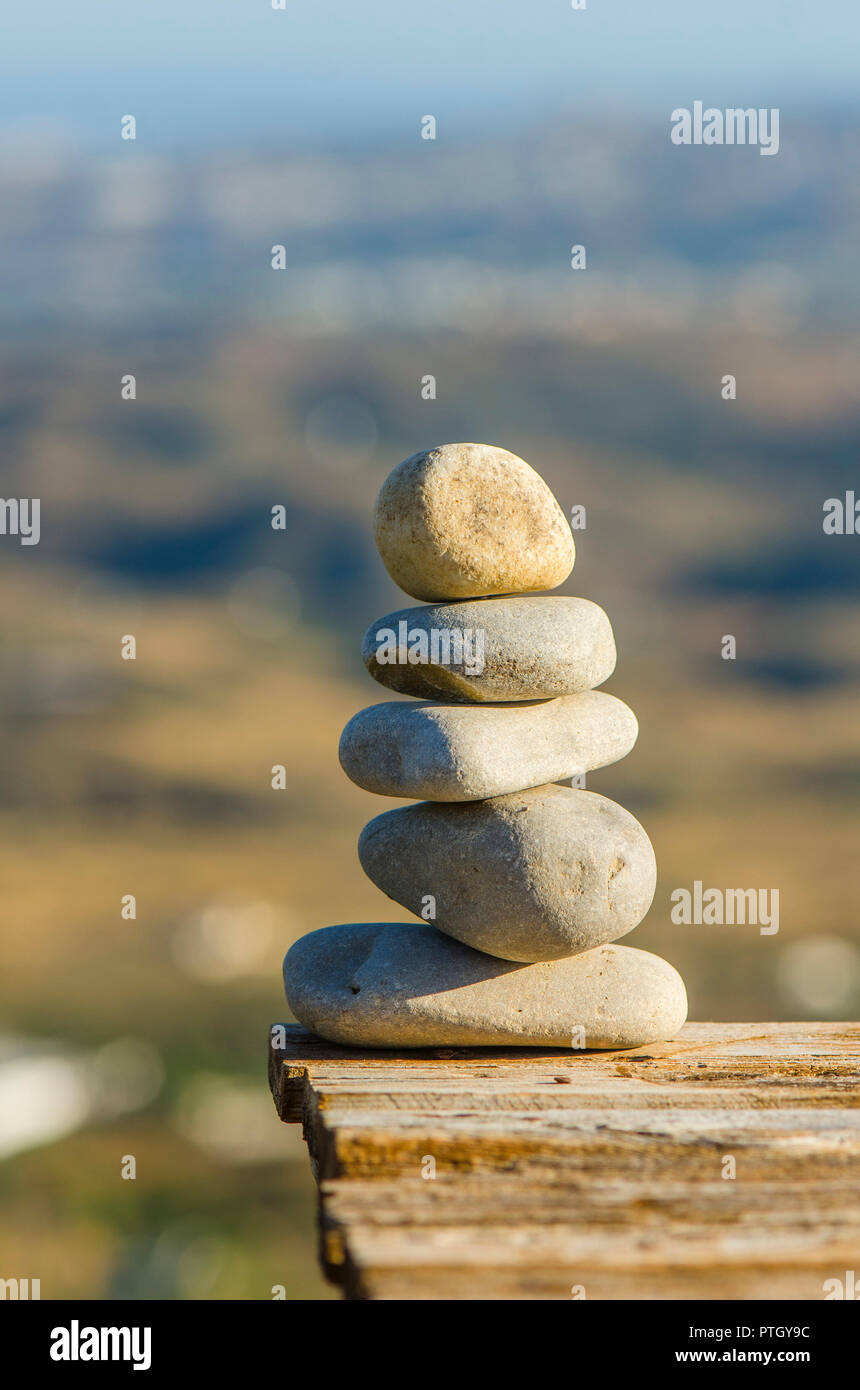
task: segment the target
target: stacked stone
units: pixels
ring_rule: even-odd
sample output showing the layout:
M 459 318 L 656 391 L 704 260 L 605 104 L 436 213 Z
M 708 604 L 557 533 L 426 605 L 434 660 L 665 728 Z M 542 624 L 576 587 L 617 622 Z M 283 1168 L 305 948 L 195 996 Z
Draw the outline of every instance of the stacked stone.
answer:
M 300 1023 L 331 1041 L 374 1046 L 520 1045 L 624 1049 L 673 1037 L 686 1018 L 686 994 L 678 972 L 656 955 L 612 943 L 632 930 L 648 911 L 656 887 L 656 862 L 647 834 L 631 814 L 602 795 L 558 784 L 625 757 L 638 737 L 636 717 L 619 699 L 594 689 L 612 674 L 617 654 L 607 614 L 589 600 L 535 593 L 561 584 L 574 564 L 574 539 L 560 507 L 544 481 L 523 460 L 497 447 L 459 443 L 415 455 L 397 467 L 383 484 L 376 506 L 376 539 L 389 575 L 411 597 L 433 602 L 388 614 L 364 637 L 363 660 L 376 680 L 411 699 L 376 704 L 356 715 L 343 731 L 341 765 L 355 784 L 382 795 L 422 800 L 375 817 L 359 837 L 359 860 L 373 883 L 423 921 L 332 926 L 305 936 L 290 949 L 284 964 L 287 1000 Z

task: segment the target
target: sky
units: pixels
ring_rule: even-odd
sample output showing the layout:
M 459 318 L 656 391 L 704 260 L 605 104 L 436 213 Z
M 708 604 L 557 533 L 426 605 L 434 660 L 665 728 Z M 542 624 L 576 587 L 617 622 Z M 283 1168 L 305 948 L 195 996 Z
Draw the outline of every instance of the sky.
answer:
M 285 0 L 285 9 L 273 10 L 271 0 L 32 0 L 4 18 L 0 46 L 0 135 L 7 139 L 38 130 L 72 145 L 113 147 L 121 115 L 135 114 L 139 140 L 154 148 L 268 142 L 366 141 L 410 133 L 422 114 L 433 114 L 448 133 L 543 119 L 555 111 L 625 109 L 650 121 L 701 98 L 707 106 L 781 106 L 785 126 L 792 109 L 856 99 L 860 34 L 860 3 L 848 0 L 586 0 L 586 10 L 573 10 L 570 0 Z

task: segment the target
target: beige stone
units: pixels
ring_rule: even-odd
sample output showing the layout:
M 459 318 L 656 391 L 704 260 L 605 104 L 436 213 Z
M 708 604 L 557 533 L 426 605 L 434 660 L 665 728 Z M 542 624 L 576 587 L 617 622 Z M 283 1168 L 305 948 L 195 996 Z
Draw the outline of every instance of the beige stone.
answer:
M 543 479 L 522 459 L 497 446 L 469 443 L 443 445 L 412 456 L 396 467 L 382 485 L 375 508 L 375 534 L 380 553 L 390 576 L 405 592 L 421 600 L 441 600 L 552 589 L 562 583 L 573 567 L 575 550 L 571 529 L 556 499 Z
M 333 926 L 308 934 L 293 945 L 284 962 L 286 997 L 293 1014 L 304 1027 L 335 1043 L 370 1047 L 517 1045 L 605 1049 L 628 1048 L 673 1038 L 685 1021 L 687 1005 L 683 981 L 671 965 L 651 953 L 609 944 L 563 960 L 526 965 L 498 960 L 461 944 L 429 925 L 376 923 Z
M 342 733 L 339 751 L 341 764 L 348 776 L 362 788 L 383 795 L 448 802 L 478 800 L 562 780 L 617 761 L 631 751 L 638 733 L 637 719 L 623 702 L 605 692 L 589 691 L 552 700 L 494 705 L 476 705 L 399 701 L 376 704 L 354 715 Z
M 650 907 L 656 886 L 656 861 L 650 841 L 640 823 L 624 808 L 596 793 L 550 785 L 487 800 L 460 804 L 421 803 L 384 812 L 365 826 L 357 846 L 362 868 L 386 895 L 443 931 L 474 948 L 508 960 L 530 962 L 560 959 L 622 937 L 640 922 Z M 428 902 L 435 915 L 427 919 Z
M 616 650 L 610 619 L 598 605 L 583 598 L 546 595 L 482 599 L 400 609 L 379 619 L 366 631 L 361 654 L 371 676 L 390 689 L 420 698 L 487 703 L 551 698 L 595 688 L 609 678 L 615 668 Z

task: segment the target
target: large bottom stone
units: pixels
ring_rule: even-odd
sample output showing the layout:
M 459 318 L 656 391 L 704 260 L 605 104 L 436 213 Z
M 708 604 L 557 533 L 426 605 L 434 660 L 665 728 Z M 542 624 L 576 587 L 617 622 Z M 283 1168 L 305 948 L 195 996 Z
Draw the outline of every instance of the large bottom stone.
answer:
M 432 926 L 414 923 L 336 925 L 307 934 L 293 945 L 284 962 L 286 997 L 293 1014 L 304 1027 L 333 1042 L 358 1046 L 385 1047 L 518 1045 L 597 1049 L 624 1049 L 673 1038 L 687 1017 L 685 984 L 671 965 L 653 954 L 625 946 L 604 945 L 563 960 L 525 965 L 499 960 L 451 939 Z

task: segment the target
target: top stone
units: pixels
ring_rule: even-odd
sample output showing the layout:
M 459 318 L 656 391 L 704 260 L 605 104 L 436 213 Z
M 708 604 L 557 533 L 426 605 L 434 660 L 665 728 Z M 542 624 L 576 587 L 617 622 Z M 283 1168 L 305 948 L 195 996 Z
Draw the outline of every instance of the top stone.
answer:
M 390 576 L 406 593 L 421 600 L 444 600 L 554 589 L 567 578 L 576 556 L 572 532 L 560 507 L 546 483 L 525 461 L 499 447 L 472 443 L 447 444 L 412 456 L 396 467 L 382 485 L 375 509 L 375 531 L 378 548 Z

